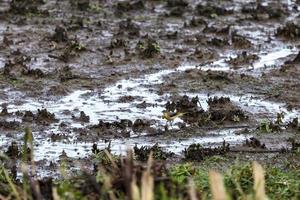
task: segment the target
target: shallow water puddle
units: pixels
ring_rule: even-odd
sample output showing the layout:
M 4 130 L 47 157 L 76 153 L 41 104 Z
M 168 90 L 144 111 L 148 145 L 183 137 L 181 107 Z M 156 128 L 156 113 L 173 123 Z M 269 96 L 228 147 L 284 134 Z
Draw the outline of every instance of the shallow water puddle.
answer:
M 111 150 L 113 154 L 120 155 L 125 155 L 128 148 L 136 145 L 137 147 L 146 146 L 152 146 L 157 143 L 166 150 L 172 152 L 176 154 L 181 154 L 185 148 L 194 143 L 200 143 L 204 146 L 218 146 L 223 143 L 224 140 L 229 143 L 233 145 L 243 141 L 250 136 L 246 135 L 236 135 L 237 130 L 238 131 L 242 129 L 225 129 L 227 130 L 209 131 L 206 135 L 202 136 L 198 136 L 190 138 L 182 138 L 184 139 L 175 138 L 171 140 L 159 136 L 151 137 L 145 137 L 127 138 L 126 140 L 120 139 L 116 139 L 111 141 Z M 69 157 L 76 158 L 82 158 L 90 155 L 93 143 L 71 143 L 55 142 L 41 141 L 35 150 L 35 159 L 40 160 L 46 158 L 49 160 L 57 160 L 63 150 Z M 102 149 L 108 146 L 108 142 L 97 141 L 98 148 Z
M 276 51 L 268 53 L 264 53 L 266 54 L 260 56 L 260 61 L 255 63 L 254 62 L 253 69 L 257 69 L 264 68 L 270 66 L 274 66 L 272 65 L 278 64 L 278 60 L 282 58 L 284 58 L 290 55 L 297 53 L 299 51 L 295 48 L 281 48 Z
M 138 117 L 150 119 L 150 112 L 156 119 L 158 124 L 166 124 L 160 117 L 163 110 L 163 103 L 156 107 L 155 111 L 147 110 L 143 112 L 130 112 L 122 111 L 122 108 L 130 109 L 132 105 L 128 103 L 125 103 L 121 106 L 116 102 L 109 106 L 105 106 L 105 103 L 101 103 L 100 98 L 96 98 L 93 96 L 87 100 L 86 100 L 84 96 L 91 91 L 77 91 L 61 100 L 55 107 L 47 107 L 52 111 L 61 111 L 60 109 L 67 106 L 71 109 L 79 108 L 87 113 L 91 118 L 92 123 L 97 122 L 98 119 L 114 119 L 117 114 L 121 120 L 123 115 L 125 119 L 130 119 L 134 120 Z M 229 130 L 213 131 L 202 136 L 180 139 L 175 138 L 171 140 L 158 136 L 152 137 L 142 137 L 144 136 L 122 139 L 115 139 L 111 141 L 112 152 L 118 154 L 125 153 L 128 146 L 132 146 L 153 145 L 159 141 L 159 145 L 169 151 L 179 154 L 192 143 L 200 143 L 204 145 L 220 145 L 224 140 L 231 144 L 239 143 L 251 136 L 243 135 L 235 135 L 235 129 L 227 129 Z M 81 157 L 85 157 L 91 153 L 91 148 L 93 143 L 74 143 L 71 141 L 65 143 L 63 142 L 52 142 L 48 139 L 44 137 L 39 137 L 40 133 L 34 133 L 37 146 L 35 148 L 35 159 L 40 160 L 46 158 L 50 160 L 56 160 L 64 149 L 68 156 L 77 158 Z M 214 96 L 227 96 L 244 110 L 250 113 L 260 119 L 274 119 L 279 112 L 284 112 L 285 116 L 284 120 L 289 120 L 295 117 L 300 117 L 300 113 L 297 111 L 287 111 L 283 104 L 264 101 L 260 98 L 255 98 L 250 95 L 245 95 L 240 97 L 236 96 L 219 94 L 214 94 Z M 201 94 L 186 94 L 192 96 L 199 95 L 201 106 L 205 109 L 207 109 L 207 95 Z M 108 144 L 102 141 L 98 141 L 97 144 L 100 149 L 108 146 Z M 108 109 L 118 109 L 115 111 L 111 111 L 115 114 L 106 114 Z M 7 140 L 3 139 L 1 140 L 7 144 Z M 55 126 L 53 132 L 57 132 Z
M 167 123 L 161 118 L 165 103 L 169 99 L 169 95 L 161 96 L 150 90 L 152 85 L 163 83 L 163 77 L 172 73 L 195 68 L 193 65 L 183 65 L 174 70 L 161 70 L 156 73 L 147 75 L 141 78 L 124 80 L 119 81 L 115 84 L 98 93 L 88 90 L 78 90 L 57 101 L 39 101 L 31 100 L 21 105 L 15 105 L 9 104 L 8 108 L 9 112 L 23 111 L 28 110 L 35 111 L 38 109 L 45 108 L 56 116 L 60 120 L 68 123 L 73 127 L 79 128 L 88 125 L 77 122 L 72 119 L 72 114 L 79 114 L 79 111 L 84 111 L 90 118 L 90 124 L 97 124 L 99 120 L 108 121 L 113 121 L 121 119 L 128 119 L 133 121 L 137 119 L 150 119 L 154 121 L 153 127 L 161 128 Z M 154 137 L 144 137 L 144 136 L 112 140 L 112 151 L 117 154 L 124 152 L 128 146 L 154 145 L 159 140 L 159 145 L 175 153 L 179 153 L 190 144 L 195 143 L 220 145 L 225 140 L 230 143 L 240 142 L 246 139 L 246 136 L 236 135 L 234 130 L 223 130 L 210 135 L 200 136 L 179 140 L 178 139 L 170 140 Z M 285 120 L 289 120 L 295 117 L 300 117 L 299 110 L 288 111 L 283 104 L 266 101 L 261 98 L 249 94 L 238 96 L 219 94 L 209 94 L 212 96 L 228 96 L 236 104 L 259 120 L 268 119 L 274 119 L 277 113 L 285 113 Z M 74 143 L 70 141 L 66 143 L 60 142 L 52 142 L 48 139 L 43 137 L 39 137 L 39 133 L 34 133 L 35 137 L 36 147 L 35 152 L 37 160 L 45 158 L 57 159 L 63 150 L 71 157 L 83 157 L 90 153 L 92 143 Z M 254 70 L 263 68 L 267 65 L 271 65 L 278 64 L 278 60 L 291 54 L 295 53 L 296 49 L 290 48 L 279 48 L 267 53 L 260 54 L 260 60 L 253 65 Z M 202 70 L 230 70 L 229 66 L 225 62 L 228 56 L 223 56 L 220 60 L 216 61 L 212 65 L 204 66 Z M 207 110 L 207 94 L 188 93 L 189 97 L 198 96 L 202 107 Z M 46 133 L 60 133 L 58 127 L 59 123 L 55 123 Z M 128 102 L 120 100 L 125 96 L 130 96 L 134 98 Z M 108 143 L 98 141 L 99 148 L 105 147 Z M 143 108 L 136 106 L 144 102 L 150 105 Z M 8 102 L 11 102 L 13 97 L 9 95 Z M 175 124 L 182 120 L 176 119 Z M 65 113 L 66 109 L 71 112 Z
M 0 68 L 3 68 L 5 65 L 5 58 L 1 57 L 0 58 Z
M 281 59 L 285 58 L 288 56 L 298 53 L 298 49 L 297 48 L 287 47 L 277 47 L 271 52 L 262 52 L 262 53 L 257 56 L 259 56 L 259 60 L 250 65 L 244 67 L 236 70 L 230 67 L 230 65 L 225 61 L 227 61 L 231 58 L 235 58 L 238 56 L 237 55 L 231 52 L 228 53 L 220 56 L 222 58 L 208 65 L 203 66 L 199 66 L 200 69 L 205 71 L 209 70 L 216 71 L 223 71 L 242 72 L 246 72 L 251 75 L 259 75 L 267 69 L 272 67 L 273 69 L 274 65 L 279 65 L 283 63 Z M 183 71 L 187 69 L 191 69 L 192 67 L 193 66 L 188 66 L 184 67 L 179 68 Z

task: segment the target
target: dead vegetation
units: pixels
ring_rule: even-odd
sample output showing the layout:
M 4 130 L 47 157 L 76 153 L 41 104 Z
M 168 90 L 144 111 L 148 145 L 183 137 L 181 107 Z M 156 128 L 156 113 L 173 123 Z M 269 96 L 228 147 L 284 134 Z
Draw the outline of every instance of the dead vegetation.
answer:
M 214 156 L 219 155 L 224 155 L 230 150 L 229 146 L 231 146 L 224 141 L 222 146 L 220 147 L 213 147 L 207 148 L 209 147 L 204 147 L 200 144 L 192 144 L 187 148 L 184 151 L 184 156 L 187 161 L 197 161 L 199 162 L 204 160 L 205 158 Z

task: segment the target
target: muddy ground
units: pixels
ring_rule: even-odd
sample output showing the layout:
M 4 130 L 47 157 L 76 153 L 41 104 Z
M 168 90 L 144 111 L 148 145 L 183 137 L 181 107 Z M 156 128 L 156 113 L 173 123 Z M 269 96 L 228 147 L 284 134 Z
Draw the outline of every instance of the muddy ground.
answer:
M 133 1 L 111 1 L 107 0 L 91 1 L 46 0 L 42 1 L 11 1 L 1 0 L 0 5 L 0 101 L 2 108 L 0 119 L 1 136 L 1 149 L 10 157 L 16 159 L 21 152 L 11 151 L 14 146 L 22 147 L 25 127 L 30 127 L 33 131 L 35 160 L 41 176 L 46 176 L 56 171 L 61 159 L 68 159 L 74 169 L 78 169 L 78 160 L 91 167 L 92 147 L 94 143 L 101 149 L 109 146 L 113 154 L 123 154 L 128 147 L 152 146 L 156 144 L 171 155 L 166 157 L 170 163 L 179 162 L 187 157 L 197 161 L 199 153 L 196 148 L 196 156 L 186 154 L 191 143 L 202 144 L 201 148 L 206 148 L 203 157 L 226 152 L 234 158 L 238 157 L 244 160 L 258 160 L 268 163 L 271 156 L 276 164 L 277 157 L 300 156 L 290 153 L 299 147 L 300 87 L 300 57 L 299 48 L 300 34 L 299 1 L 245 1 L 241 0 L 213 1 L 178 0 L 172 1 L 137 0 Z M 177 112 L 183 115 L 170 121 L 162 118 L 164 112 Z M 230 145 L 230 149 L 214 149 L 222 146 L 224 141 Z M 292 164 L 299 166 L 299 159 L 291 159 Z

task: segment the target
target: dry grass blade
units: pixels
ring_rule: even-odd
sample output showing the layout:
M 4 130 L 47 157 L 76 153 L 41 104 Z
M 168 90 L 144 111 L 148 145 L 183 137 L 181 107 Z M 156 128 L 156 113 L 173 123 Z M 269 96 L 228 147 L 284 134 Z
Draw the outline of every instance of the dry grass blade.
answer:
M 33 150 L 34 152 L 33 139 L 33 135 L 31 129 L 27 127 L 26 129 L 25 127 L 25 135 L 28 135 L 24 138 L 27 138 L 27 141 L 25 142 L 28 142 L 30 147 L 30 152 L 31 168 L 31 172 L 32 176 L 35 176 L 36 174 L 36 168 L 34 159 Z M 37 199 L 42 199 L 42 196 L 39 184 L 35 179 L 34 179 L 30 181 L 31 188 Z
M 142 200 L 153 200 L 154 198 L 154 193 L 153 195 L 154 189 L 153 191 L 154 185 L 154 180 L 152 175 L 147 171 L 143 173 L 142 180 Z
M 58 195 L 57 189 L 58 188 L 54 187 L 52 189 L 52 196 L 53 200 L 60 200 L 59 193 Z
M 136 182 L 136 178 L 134 176 L 131 183 L 131 196 L 132 200 L 140 200 L 140 194 L 139 189 Z
M 189 179 L 189 194 L 190 200 L 198 200 L 196 191 L 195 187 L 195 184 L 193 180 L 191 179 Z
M 17 189 L 10 178 L 6 170 L 4 168 L 3 170 L 4 174 L 7 181 L 8 181 L 9 185 L 12 190 L 13 194 L 17 200 L 21 200 L 21 197 L 17 190 Z
M 114 169 L 118 169 L 118 167 L 116 163 L 112 157 L 110 153 L 110 152 L 105 149 L 104 151 L 106 155 L 109 159 L 112 164 L 112 165 Z
M 124 179 L 124 182 L 126 189 L 127 194 L 129 195 L 129 199 L 133 199 L 133 194 L 131 193 L 132 191 L 131 185 L 133 181 L 133 170 L 134 166 L 133 161 L 133 152 L 128 147 L 127 153 L 127 157 L 123 160 L 122 165 L 122 175 Z
M 103 175 L 104 183 L 105 190 L 108 191 L 109 196 L 110 198 L 108 199 L 115 200 L 117 199 L 113 191 L 112 186 L 113 188 L 111 177 L 108 173 L 107 174 L 105 169 L 100 167 L 101 174 Z
M 42 196 L 38 181 L 34 179 L 30 181 L 30 184 L 32 192 L 35 196 L 37 199 L 43 199 L 43 196 Z
M 264 172 L 265 174 L 263 167 L 259 164 L 257 162 L 253 162 L 253 168 L 254 180 L 254 184 L 255 200 L 266 200 L 268 199 L 266 194 L 265 191 L 265 183 Z
M 214 171 L 210 171 L 209 174 L 210 187 L 212 192 L 213 198 L 213 200 L 226 200 L 227 198 L 226 192 L 224 184 L 222 175 Z
M 151 173 L 149 172 L 151 172 L 151 168 L 153 164 L 153 152 L 151 151 L 148 159 L 147 166 L 147 172 Z
M 109 194 L 109 198 L 112 200 L 117 200 L 117 198 L 112 190 L 111 190 L 107 193 Z
M 152 175 L 151 174 L 151 169 L 153 161 L 152 155 L 153 155 L 152 151 L 149 156 L 147 168 L 147 171 L 143 172 L 142 179 L 142 187 L 141 191 L 142 195 L 141 199 L 144 200 L 153 200 L 154 198 L 154 179 Z

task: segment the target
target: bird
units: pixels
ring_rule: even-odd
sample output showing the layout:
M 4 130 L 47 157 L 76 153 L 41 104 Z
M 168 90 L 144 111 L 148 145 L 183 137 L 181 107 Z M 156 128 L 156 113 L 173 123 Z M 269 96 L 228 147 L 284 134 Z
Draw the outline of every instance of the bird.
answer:
M 172 127 L 172 122 L 177 118 L 182 116 L 186 114 L 185 112 L 178 112 L 180 111 L 174 112 L 170 112 L 164 111 L 162 117 L 164 119 L 168 121 L 166 122 L 169 122 Z

